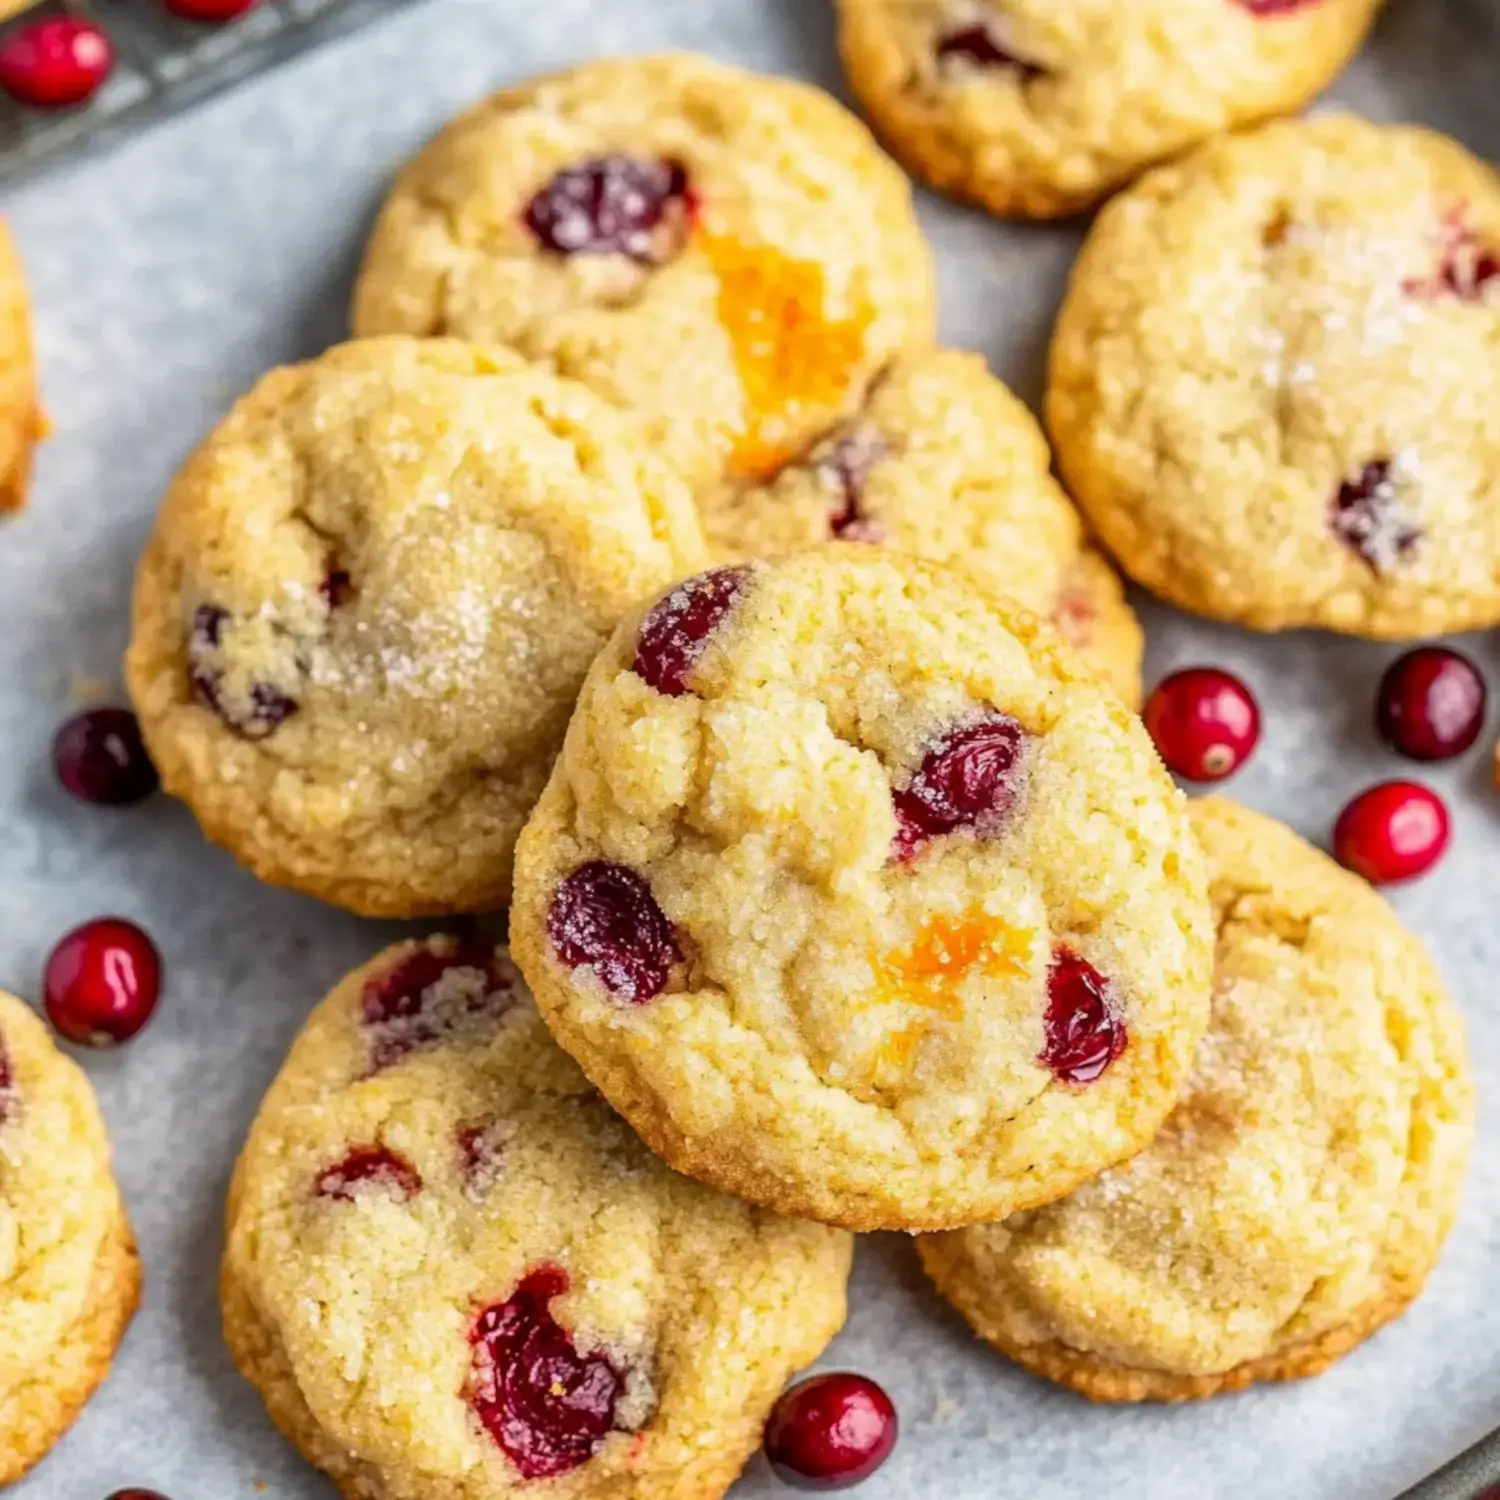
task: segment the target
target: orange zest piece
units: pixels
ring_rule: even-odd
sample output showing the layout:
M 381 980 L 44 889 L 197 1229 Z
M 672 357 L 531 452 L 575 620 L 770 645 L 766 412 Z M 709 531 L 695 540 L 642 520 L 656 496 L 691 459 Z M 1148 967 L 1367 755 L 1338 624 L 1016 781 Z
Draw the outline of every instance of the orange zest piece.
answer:
M 1021 976 L 1027 972 L 1031 936 L 977 909 L 959 918 L 939 914 L 926 923 L 907 952 L 881 956 L 876 963 L 884 999 L 927 1007 L 957 1020 L 963 1016 L 962 983 L 974 970 L 990 976 Z

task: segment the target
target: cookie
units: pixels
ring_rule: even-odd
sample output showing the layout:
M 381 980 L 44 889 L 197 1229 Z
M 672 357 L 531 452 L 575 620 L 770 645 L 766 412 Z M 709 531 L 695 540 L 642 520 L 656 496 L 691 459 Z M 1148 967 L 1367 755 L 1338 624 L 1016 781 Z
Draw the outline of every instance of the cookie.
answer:
M 544 782 L 587 666 L 627 606 L 702 563 L 705 548 L 687 489 L 648 451 L 630 420 L 588 390 L 500 348 L 396 338 L 351 343 L 264 377 L 188 461 L 171 487 L 138 573 L 127 678 L 146 742 L 166 788 L 189 803 L 207 833 L 262 878 L 367 914 L 397 916 L 503 906 L 508 899 L 514 838 Z
M 951 351 L 932 351 L 895 361 L 874 384 L 859 409 L 768 482 L 718 485 L 700 496 L 700 510 L 711 547 L 725 560 L 776 555 L 836 539 L 884 544 L 964 570 L 1056 624 L 1131 707 L 1139 705 L 1142 632 L 1121 591 L 1098 556 L 1087 557 L 1078 516 L 1050 472 L 1050 454 L 1040 429 L 1024 405 L 988 372 L 981 357 Z
M 505 90 L 450 123 L 404 170 L 379 216 L 352 303 L 355 333 L 451 334 L 511 344 L 645 415 L 653 441 L 694 484 L 773 472 L 836 421 L 891 356 L 934 337 L 932 258 L 912 213 L 909 183 L 856 119 L 823 92 L 795 81 L 762 77 L 695 55 L 597 61 Z
M 767 1412 L 789 1374 L 815 1358 L 843 1322 L 851 1240 L 834 1229 L 780 1219 L 676 1176 L 655 1160 L 553 1042 L 503 949 L 442 938 L 396 945 L 345 979 L 313 1013 L 261 1107 L 233 1179 L 222 1287 L 225 1332 L 235 1359 L 286 1436 L 350 1498 L 500 1500 L 541 1490 L 567 1500 L 709 1500 L 724 1493 L 757 1445 Z
M 45 433 L 46 424 L 37 397 L 30 308 L 22 263 L 5 224 L 0 219 L 0 513 L 20 508 L 25 502 L 30 474 L 32 449 Z
M 1295 110 L 1334 78 L 1359 45 L 1379 8 L 1376 0 L 1067 0 L 838 0 L 840 46 L 850 84 L 877 129 L 916 176 L 1000 215 L 1048 218 L 1086 210 L 1150 165 L 1221 132 Z
M 1218 798 L 1194 803 L 1194 822 L 1207 854 L 1217 934 L 1214 1016 L 1183 1099 L 1149 1150 L 1055 1204 L 1004 1222 L 920 1240 L 923 1261 L 940 1290 L 983 1338 L 1028 1369 L 1098 1401 L 1190 1400 L 1264 1381 L 1316 1375 L 1396 1316 L 1419 1294 L 1457 1211 L 1474 1132 L 1474 1104 L 1461 1024 L 1426 953 L 1372 888 L 1273 821 Z
M 112 1172 L 104 1123 L 84 1073 L 55 1047 L 43 1023 L 25 1003 L 0 990 L 0 1330 L 0 1485 L 10 1484 L 41 1460 L 72 1424 L 106 1374 L 140 1297 L 141 1272 L 132 1233 Z
M 631 614 L 591 669 L 558 764 L 519 842 L 512 933 L 517 958 L 556 1037 L 648 1143 L 676 1169 L 782 1212 L 861 1229 L 957 1226 L 1049 1200 L 1147 1143 L 1173 1104 L 1208 1016 L 1210 940 L 1204 882 L 1184 807 L 1138 723 L 1040 621 L 961 576 L 891 550 L 833 543 L 819 550 L 699 575 Z
M 1052 346 L 1047 412 L 1062 475 L 1099 536 L 1133 577 L 1181 608 L 1265 630 L 1310 626 L 1397 640 L 1500 622 L 1500 364 L 1500 177 L 1452 142 L 1426 131 L 1328 115 L 1221 140 L 1149 175 L 1103 210 L 1077 264 Z

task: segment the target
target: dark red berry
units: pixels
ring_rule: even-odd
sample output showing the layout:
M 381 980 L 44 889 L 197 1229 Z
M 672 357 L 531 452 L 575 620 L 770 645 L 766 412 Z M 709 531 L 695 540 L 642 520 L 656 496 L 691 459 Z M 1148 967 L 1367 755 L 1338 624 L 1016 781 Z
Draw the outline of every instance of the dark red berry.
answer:
M 682 581 L 654 605 L 643 621 L 638 634 L 633 670 L 655 690 L 667 696 L 683 696 L 690 691 L 688 679 L 714 633 L 742 595 L 751 577 L 747 567 L 716 569 Z
M 154 1490 L 135 1488 L 117 1490 L 107 1497 L 107 1500 L 167 1500 L 167 1497 Z
M 55 16 L 21 27 L 0 39 L 0 88 L 20 103 L 43 109 L 61 108 L 81 103 L 95 93 L 109 75 L 114 62 L 114 50 L 106 34 L 91 22 L 68 16 Z
M 461 945 L 456 948 L 417 948 L 392 969 L 367 981 L 361 995 L 361 1021 L 369 1039 L 372 1068 L 378 1071 L 395 1063 L 411 1051 L 491 1028 L 515 1001 L 510 981 L 497 965 L 493 950 L 480 945 Z
M 1487 695 L 1484 679 L 1472 661 L 1457 651 L 1441 647 L 1421 647 L 1408 652 L 1393 662 L 1382 677 L 1377 699 L 1377 732 L 1399 753 L 1417 761 L 1442 761 L 1462 754 L 1475 743 L 1484 725 Z
M 938 42 L 936 51 L 939 62 L 960 61 L 975 68 L 1008 70 L 1017 74 L 1022 82 L 1028 82 L 1044 73 L 1043 68 L 1018 56 L 1002 40 L 990 24 L 981 22 L 948 32 Z
M 14 1084 L 8 1056 L 3 1037 L 0 1037 L 0 1125 L 4 1124 L 11 1114 L 14 1104 Z
M 1152 692 L 1143 711 L 1143 720 L 1166 766 L 1184 779 L 1203 782 L 1222 780 L 1240 768 L 1256 749 L 1262 727 L 1256 700 L 1246 685 L 1230 673 L 1214 668 L 1190 668 L 1168 675 Z
M 1026 733 L 1017 721 L 991 708 L 979 718 L 950 730 L 927 750 L 921 763 L 904 786 L 893 789 L 892 798 L 897 821 L 895 856 L 903 860 L 913 857 L 928 840 L 969 826 L 981 833 L 992 833 L 1014 804 L 1019 794 Z
M 1455 214 L 1442 224 L 1439 234 L 1439 252 L 1435 275 L 1407 278 L 1403 288 L 1412 295 L 1429 299 L 1452 298 L 1465 303 L 1476 303 L 1486 298 L 1491 284 L 1500 278 L 1500 252 L 1494 245 L 1485 243 L 1474 230 L 1464 223 L 1461 214 Z
M 888 449 L 880 435 L 871 429 L 860 429 L 840 437 L 814 455 L 814 465 L 824 484 L 838 496 L 838 503 L 829 520 L 830 535 L 835 539 L 853 542 L 878 543 L 884 540 L 884 529 L 879 522 L 867 516 L 863 508 L 864 487 L 870 470 L 887 455 Z
M 622 1373 L 603 1352 L 580 1353 L 569 1333 L 552 1316 L 549 1303 L 569 1290 L 569 1275 L 557 1266 L 542 1266 L 530 1271 L 507 1300 L 480 1312 L 469 1335 L 474 1357 L 467 1396 L 480 1421 L 525 1480 L 555 1477 L 575 1470 L 591 1458 L 614 1426 L 616 1407 L 625 1387 Z
M 213 658 L 223 643 L 224 631 L 230 620 L 229 612 L 215 605 L 201 605 L 195 612 L 188 645 L 188 674 L 195 696 L 233 732 L 247 739 L 263 739 L 299 710 L 297 702 L 271 683 L 252 683 L 244 702 L 230 702 L 223 690 L 223 675 Z
M 44 973 L 44 1004 L 53 1027 L 68 1040 L 89 1046 L 109 1046 L 132 1039 L 150 1019 L 160 994 L 161 960 L 154 943 L 138 926 L 119 918 L 100 918 L 68 932 L 48 957 Z
M 503 1167 L 504 1149 L 513 1131 L 498 1120 L 460 1125 L 457 1131 L 457 1146 L 464 1193 L 473 1202 L 483 1202 L 499 1178 Z
M 320 587 L 320 593 L 330 609 L 342 608 L 353 596 L 353 586 L 351 576 L 346 570 L 334 568 L 327 573 Z
M 408 1201 L 420 1191 L 422 1184 L 420 1175 L 412 1164 L 397 1153 L 379 1144 L 355 1147 L 339 1162 L 327 1168 L 318 1176 L 316 1190 L 320 1196 L 352 1203 L 358 1191 L 365 1188 L 383 1193 L 399 1202 Z
M 250 10 L 257 4 L 259 0 L 163 0 L 166 9 L 178 18 L 207 23 L 222 23 L 234 19 Z
M 1447 849 L 1451 833 L 1449 813 L 1440 796 L 1419 784 L 1399 779 L 1375 785 L 1351 800 L 1339 815 L 1333 834 L 1333 851 L 1339 862 L 1376 885 L 1396 883 L 1420 876 L 1433 867 Z
M 692 210 L 686 169 L 679 163 L 667 160 L 645 160 L 615 154 L 590 160 L 556 174 L 531 200 L 525 212 L 526 226 L 546 248 L 562 255 L 616 253 L 645 262 L 658 260 L 669 250 L 662 241 L 687 223 Z
M 682 959 L 675 930 L 656 900 L 647 881 L 627 867 L 596 860 L 574 870 L 559 884 L 548 913 L 548 935 L 560 960 L 571 968 L 589 968 L 616 1000 L 640 1005 L 654 998 L 666 987 L 673 965 Z
M 1233 0 L 1243 9 L 1258 17 L 1268 17 L 1292 14 L 1321 4 L 1324 0 Z
M 136 716 L 127 709 L 102 708 L 81 712 L 61 725 L 53 741 L 53 764 L 58 780 L 71 795 L 95 805 L 121 806 L 136 803 L 151 795 L 159 785 L 158 776 L 145 748 Z
M 812 1376 L 791 1387 L 776 1401 L 764 1433 L 764 1450 L 777 1476 L 795 1488 L 828 1491 L 850 1487 L 870 1477 L 887 1460 L 897 1441 L 898 1423 L 895 1407 L 880 1385 L 861 1375 L 841 1372 Z
M 1391 460 L 1381 459 L 1366 463 L 1357 475 L 1342 481 L 1329 509 L 1329 527 L 1338 539 L 1357 553 L 1377 573 L 1386 573 L 1394 567 L 1421 542 L 1421 529 L 1403 512 Z
M 1038 1060 L 1064 1083 L 1083 1085 L 1094 1083 L 1125 1050 L 1128 1040 L 1128 1031 L 1110 982 L 1083 958 L 1065 947 L 1055 948 L 1048 976 L 1048 1004 L 1045 1019 L 1045 1046 Z

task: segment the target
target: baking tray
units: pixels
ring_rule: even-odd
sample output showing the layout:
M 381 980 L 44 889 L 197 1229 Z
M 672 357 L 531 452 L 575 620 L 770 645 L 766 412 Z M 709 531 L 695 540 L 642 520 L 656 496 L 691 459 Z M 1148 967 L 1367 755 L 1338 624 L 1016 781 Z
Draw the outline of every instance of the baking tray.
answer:
M 215 1280 L 225 1178 L 258 1100 L 310 1004 L 394 932 L 259 885 L 200 839 L 186 811 L 164 799 L 116 816 L 71 804 L 49 781 L 47 741 L 77 700 L 117 688 L 132 565 L 173 467 L 234 396 L 272 363 L 313 353 L 341 335 L 356 253 L 392 169 L 447 116 L 497 84 L 592 53 L 684 46 L 840 88 L 825 0 L 433 0 L 380 21 L 95 155 L 0 194 L 31 268 L 52 437 L 41 455 L 31 511 L 0 530 L 0 983 L 33 997 L 45 952 L 63 930 L 102 911 L 139 919 L 164 948 L 168 989 L 154 1024 L 126 1051 L 85 1059 L 112 1125 L 122 1183 L 140 1230 L 148 1278 L 147 1300 L 108 1382 L 67 1441 L 15 1492 L 25 1500 L 94 1500 L 125 1484 L 150 1485 L 179 1500 L 329 1500 L 333 1491 L 280 1441 L 218 1338 Z M 860 1493 L 869 1500 L 1064 1500 L 1106 1494 L 1113 1500 L 1390 1500 L 1500 1424 L 1500 1087 L 1486 1091 L 1468 1202 L 1443 1263 L 1412 1313 L 1319 1380 L 1181 1408 L 1100 1409 L 1030 1379 L 984 1349 L 925 1287 L 908 1242 L 875 1236 L 860 1247 L 849 1326 L 824 1363 L 869 1371 L 889 1386 L 904 1423 L 898 1454 Z M 1395 649 L 1307 634 L 1261 639 L 1145 605 L 1152 675 L 1188 661 L 1212 660 L 1244 674 L 1259 690 L 1268 718 L 1262 748 L 1233 791 L 1318 839 L 1354 788 L 1394 771 L 1369 725 L 1373 686 Z M 940 255 L 945 337 L 981 351 L 1031 400 L 1077 228 L 1007 228 L 952 205 L 924 198 L 921 211 Z M 1376 38 L 1331 96 L 1376 117 L 1425 119 L 1500 157 L 1500 36 L 1480 0 L 1393 0 Z M 1456 846 L 1439 872 L 1395 897 L 1404 917 L 1430 941 L 1469 1020 L 1480 1081 L 1500 1077 L 1500 810 L 1485 746 L 1432 776 L 1456 811 Z M 1500 645 L 1488 634 L 1465 643 L 1500 686 Z M 735 1500 L 764 1500 L 776 1491 L 756 1461 Z M 1440 1500 L 1461 1500 L 1500 1471 L 1482 1465 Z

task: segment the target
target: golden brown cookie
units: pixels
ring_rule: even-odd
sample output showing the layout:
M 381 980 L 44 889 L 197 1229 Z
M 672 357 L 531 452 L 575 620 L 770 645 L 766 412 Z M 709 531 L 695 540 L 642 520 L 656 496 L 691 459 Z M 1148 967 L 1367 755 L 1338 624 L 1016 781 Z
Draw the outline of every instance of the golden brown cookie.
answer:
M 0 219 L 0 514 L 25 504 L 33 446 L 45 435 L 46 424 L 37 396 L 31 320 L 24 269 L 7 227 Z
M 891 356 L 932 340 L 934 321 L 932 259 L 912 213 L 909 184 L 856 119 L 828 96 L 804 83 L 755 75 L 705 58 L 683 54 L 592 62 L 505 90 L 456 119 L 404 169 L 383 209 L 367 250 L 352 309 L 355 333 L 449 334 L 508 343 L 645 415 L 654 444 L 695 484 L 773 471 L 834 423 Z
M 856 1228 L 948 1227 L 1050 1200 L 1147 1143 L 1173 1104 L 1207 1019 L 1210 943 L 1202 870 L 1182 802 L 1139 724 L 1040 621 L 960 575 L 888 549 L 833 543 L 823 549 L 700 575 L 631 614 L 592 667 L 555 771 L 519 842 L 512 929 L 515 954 L 555 1035 L 652 1147 L 677 1169 L 781 1211 Z
M 1150 1148 L 1053 1205 L 1000 1223 L 921 1240 L 923 1261 L 938 1286 L 984 1338 L 1028 1369 L 1099 1401 L 1186 1400 L 1320 1372 L 1402 1311 L 1420 1292 L 1458 1209 L 1474 1131 L 1474 1101 L 1461 1024 L 1425 951 L 1372 889 L 1280 825 L 1224 799 L 1194 803 L 1194 823 L 1205 848 L 1218 931 L 1213 1019 L 1182 1101 Z
M 648 450 L 630 420 L 580 384 L 556 376 L 511 352 L 444 340 L 387 339 L 356 342 L 266 376 L 216 429 L 175 479 L 138 572 L 127 676 L 146 742 L 167 789 L 187 801 L 208 833 L 261 877 L 372 915 L 409 915 L 502 906 L 508 901 L 513 841 L 545 779 L 588 664 L 627 607 L 703 561 L 704 545 L 687 490 Z
M 0 1334 L 0 1486 L 16 1480 L 43 1457 L 71 1425 L 106 1373 L 139 1299 L 141 1276 L 133 1235 L 111 1171 L 108 1139 L 93 1094 L 82 1071 L 56 1049 L 42 1021 L 21 1001 L 0 990 Z
M 1053 342 L 1047 414 L 1063 478 L 1103 542 L 1136 580 L 1187 610 L 1268 630 L 1314 625 L 1371 637 L 1404 639 L 1500 622 L 1500 357 L 1500 177 L 1454 143 L 1427 131 L 1329 115 L 1224 138 L 1148 175 L 1103 210 L 1077 264 Z
M 838 0 L 841 47 L 850 84 L 877 128 L 915 175 L 999 214 L 1046 218 L 1084 210 L 1152 164 L 1222 131 L 1295 110 L 1333 78 L 1356 49 L 1378 9 L 1379 0 L 968 0 Z
M 780 1219 L 672 1174 L 650 1154 L 552 1041 L 503 950 L 439 938 L 393 947 L 345 979 L 313 1013 L 261 1108 L 233 1179 L 222 1284 L 225 1332 L 235 1358 L 284 1434 L 352 1500 L 504 1500 L 541 1493 L 566 1500 L 716 1500 L 759 1443 L 762 1422 L 789 1374 L 815 1358 L 843 1322 L 851 1240 L 839 1231 Z

